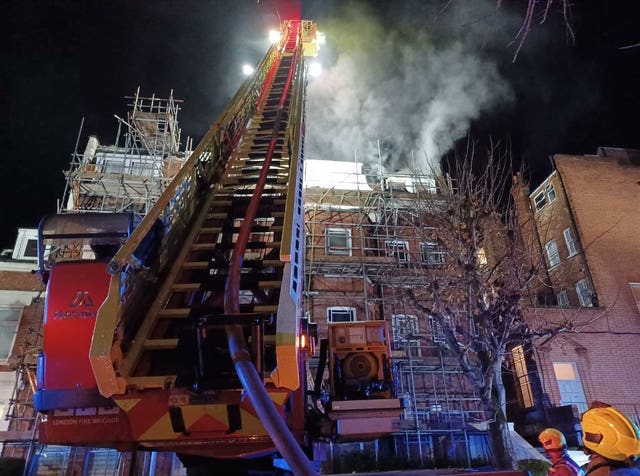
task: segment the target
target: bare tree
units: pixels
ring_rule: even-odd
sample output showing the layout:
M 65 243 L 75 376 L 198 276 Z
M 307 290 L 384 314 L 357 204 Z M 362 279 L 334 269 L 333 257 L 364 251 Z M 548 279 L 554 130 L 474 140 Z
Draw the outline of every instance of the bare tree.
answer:
M 523 46 L 532 27 L 536 22 L 542 24 L 547 21 L 550 11 L 556 2 L 561 11 L 565 26 L 568 40 L 572 42 L 575 40 L 575 35 L 572 27 L 571 16 L 570 0 L 546 0 L 541 2 L 537 0 L 527 0 L 526 9 L 521 26 L 512 43 L 516 48 L 514 53 L 513 60 L 515 62 L 519 53 Z M 504 3 L 503 0 L 496 0 L 499 7 Z
M 455 157 L 450 163 L 447 178 L 440 175 L 437 194 L 425 194 L 417 201 L 419 210 L 409 220 L 413 220 L 418 234 L 425 230 L 424 223 L 430 223 L 429 240 L 435 235 L 446 256 L 446 263 L 438 270 L 424 270 L 424 285 L 421 289 L 407 288 L 405 292 L 413 304 L 438 325 L 444 337 L 442 344 L 450 354 L 455 355 L 465 376 L 480 397 L 487 419 L 490 439 L 496 466 L 503 469 L 515 468 L 516 463 L 506 416 L 506 400 L 503 374 L 505 359 L 513 346 L 527 342 L 531 338 L 567 330 L 564 324 L 549 325 L 543 322 L 535 328 L 525 321 L 521 306 L 530 281 L 536 277 L 538 267 L 531 267 L 531 259 L 521 239 L 509 193 L 511 163 L 508 151 L 496 144 L 490 144 L 480 163 L 476 144 L 470 141 L 464 157 Z

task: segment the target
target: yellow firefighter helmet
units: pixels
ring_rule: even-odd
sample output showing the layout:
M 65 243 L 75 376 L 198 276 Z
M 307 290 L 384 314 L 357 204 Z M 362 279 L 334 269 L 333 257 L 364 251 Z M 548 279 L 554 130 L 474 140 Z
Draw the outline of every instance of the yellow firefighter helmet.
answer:
M 548 428 L 543 430 L 538 437 L 538 439 L 543 446 L 545 450 L 561 449 L 566 447 L 566 440 L 564 434 L 556 429 L 552 428 Z
M 583 441 L 585 447 L 595 453 L 613 461 L 624 461 L 633 456 L 640 455 L 640 434 L 638 429 L 632 421 L 615 408 L 609 406 L 592 408 L 586 411 L 582 416 L 581 423 L 584 434 Z

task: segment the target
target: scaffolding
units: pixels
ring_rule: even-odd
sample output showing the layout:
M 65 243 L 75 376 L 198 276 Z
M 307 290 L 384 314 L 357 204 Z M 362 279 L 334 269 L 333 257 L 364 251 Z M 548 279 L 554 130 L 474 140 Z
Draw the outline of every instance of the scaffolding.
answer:
M 16 338 L 16 352 L 10 359 L 10 367 L 15 373 L 14 385 L 12 391 L 4 417 L 7 422 L 7 430 L 1 432 L 2 452 L 2 457 L 29 459 L 38 447 L 38 424 L 41 416 L 35 409 L 33 403 L 33 395 L 36 389 L 36 371 L 38 356 L 42 348 L 42 339 L 41 328 L 28 327 L 20 332 Z M 31 305 L 23 310 L 23 315 L 27 312 L 33 315 L 41 314 L 44 302 L 42 298 L 36 296 Z
M 407 289 L 420 290 L 433 273 L 447 273 L 444 253 L 437 243 L 437 231 L 419 210 L 424 207 L 420 201 L 441 202 L 432 177 L 410 173 L 366 175 L 361 164 L 332 163 L 318 168 L 335 172 L 323 184 L 312 161 L 307 161 L 307 187 L 305 191 L 305 222 L 307 235 L 305 297 L 305 315 L 322 330 L 327 322 L 339 320 L 386 320 L 391 332 L 397 396 L 404 398 L 405 408 L 401 426 L 392 438 L 392 453 L 422 467 L 453 464 L 467 466 L 489 456 L 485 430 L 486 420 L 479 398 L 464 376 L 456 357 L 446 349 L 442 329 L 423 309 L 430 307 L 429 295 L 422 294 L 417 304 L 407 297 Z
M 174 99 L 172 90 L 168 99 L 141 96 L 139 87 L 134 96 L 126 96 L 128 110 L 126 120 L 115 115 L 119 125 L 114 145 L 101 145 L 97 136 L 90 136 L 83 152 L 78 152 L 78 145 L 82 131 L 82 124 L 69 169 L 65 172 L 66 184 L 62 202 L 58 203 L 58 213 L 112 212 L 131 212 L 140 217 L 144 216 L 152 206 L 189 156 L 192 142 L 187 138 L 184 151 L 180 151 L 181 132 L 178 123 L 177 117 L 182 101 Z

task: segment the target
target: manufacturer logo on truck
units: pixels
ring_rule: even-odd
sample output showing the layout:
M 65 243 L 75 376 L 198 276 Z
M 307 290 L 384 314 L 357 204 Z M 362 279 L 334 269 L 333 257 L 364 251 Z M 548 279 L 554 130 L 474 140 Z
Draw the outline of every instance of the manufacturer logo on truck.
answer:
M 81 308 L 94 308 L 94 303 L 88 291 L 78 291 L 70 302 L 69 307 L 66 311 L 61 310 L 59 311 L 54 311 L 53 315 L 53 319 L 87 319 L 94 318 L 98 315 L 94 309 L 78 309 Z

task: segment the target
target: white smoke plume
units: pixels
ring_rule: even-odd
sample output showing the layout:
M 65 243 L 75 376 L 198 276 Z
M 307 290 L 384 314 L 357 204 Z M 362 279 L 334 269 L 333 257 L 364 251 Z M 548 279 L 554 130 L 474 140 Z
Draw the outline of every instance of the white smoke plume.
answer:
M 361 5 L 349 9 L 334 23 L 319 26 L 326 31 L 329 51 L 332 55 L 332 64 L 324 69 L 321 77 L 311 81 L 308 87 L 306 157 L 314 159 L 326 159 L 363 162 L 377 170 L 380 163 L 386 172 L 404 169 L 438 170 L 441 157 L 468 131 L 471 121 L 492 108 L 509 102 L 513 95 L 511 88 L 499 73 L 495 64 L 483 56 L 468 37 L 462 38 L 451 29 L 443 28 L 444 18 L 433 31 L 417 22 L 406 22 L 383 19 Z M 460 11 L 453 11 L 448 21 L 460 21 Z M 478 25 L 469 29 L 478 30 Z

